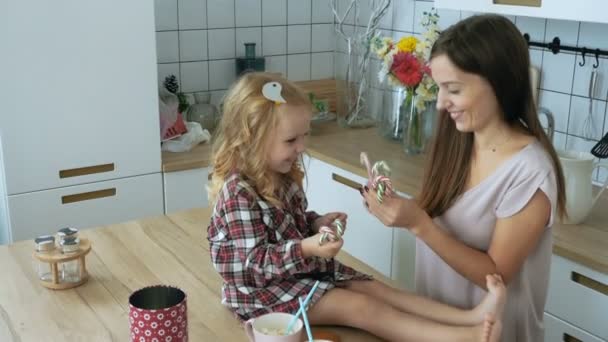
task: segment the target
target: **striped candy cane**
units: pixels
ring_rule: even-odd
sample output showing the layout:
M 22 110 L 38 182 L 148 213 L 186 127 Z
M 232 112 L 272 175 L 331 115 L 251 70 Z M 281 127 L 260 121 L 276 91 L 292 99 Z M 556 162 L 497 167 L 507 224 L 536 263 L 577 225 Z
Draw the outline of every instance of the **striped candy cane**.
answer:
M 395 193 L 390 178 L 391 169 L 390 169 L 385 161 L 379 161 L 370 166 L 369 158 L 365 152 L 361 152 L 360 157 L 360 161 L 366 168 L 368 175 L 368 185 L 377 192 L 377 201 L 382 204 L 384 196 L 390 196 Z

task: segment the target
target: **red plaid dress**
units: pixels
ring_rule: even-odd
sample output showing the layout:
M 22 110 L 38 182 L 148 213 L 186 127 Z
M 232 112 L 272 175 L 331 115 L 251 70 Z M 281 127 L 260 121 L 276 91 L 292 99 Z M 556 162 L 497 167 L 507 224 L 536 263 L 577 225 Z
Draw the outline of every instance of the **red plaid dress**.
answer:
M 304 298 L 318 279 L 320 283 L 309 303 L 314 304 L 328 291 L 335 287 L 338 282 L 356 279 L 371 279 L 371 277 L 342 264 L 335 260 L 313 257 L 307 259 L 303 258 L 300 240 L 315 234 L 311 228 L 312 222 L 320 216 L 312 211 L 306 211 L 307 201 L 301 188 L 294 182 L 285 185 L 281 198 L 284 198 L 284 208 L 279 208 L 262 199 L 248 183 L 235 172 L 226 181 L 218 197 L 208 229 L 211 258 L 215 268 L 223 278 L 222 295 L 222 303 L 235 313 L 241 321 L 270 312 L 280 312 L 295 313 L 299 307 L 298 297 Z

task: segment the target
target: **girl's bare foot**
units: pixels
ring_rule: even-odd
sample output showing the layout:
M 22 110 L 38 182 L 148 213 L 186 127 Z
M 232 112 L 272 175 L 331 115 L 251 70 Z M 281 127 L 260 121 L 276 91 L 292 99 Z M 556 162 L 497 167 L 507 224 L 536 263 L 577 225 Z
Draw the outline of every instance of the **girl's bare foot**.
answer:
M 483 331 L 481 341 L 484 342 L 500 342 L 502 327 L 502 322 L 499 320 L 494 320 L 489 313 L 484 321 L 483 326 Z
M 486 321 L 489 314 L 496 322 L 501 320 L 506 298 L 506 289 L 501 277 L 495 274 L 486 276 L 486 282 L 488 290 L 488 293 L 479 305 L 472 310 L 473 320 L 473 324 L 481 323 Z

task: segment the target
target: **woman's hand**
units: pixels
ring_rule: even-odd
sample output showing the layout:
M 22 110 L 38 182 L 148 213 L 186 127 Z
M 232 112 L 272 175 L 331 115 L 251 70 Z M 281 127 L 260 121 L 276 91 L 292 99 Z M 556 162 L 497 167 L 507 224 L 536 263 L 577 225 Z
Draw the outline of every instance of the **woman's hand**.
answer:
M 332 224 L 335 219 L 339 219 L 342 221 L 344 230 L 346 230 L 346 226 L 347 216 L 344 212 L 332 212 L 319 217 L 314 221 L 312 225 L 312 229 L 314 233 L 318 233 L 320 228 L 324 226 L 329 227 L 333 229 Z
M 336 256 L 344 244 L 342 239 L 338 239 L 334 241 L 330 240 L 327 241 L 321 245 L 320 240 L 322 233 L 318 233 L 310 237 L 306 238 L 301 241 L 302 248 L 302 252 L 305 258 L 309 257 L 314 256 L 330 259 Z
M 395 194 L 388 196 L 384 196 L 381 204 L 377 199 L 377 191 L 366 187 L 360 191 L 364 199 L 364 203 L 369 212 L 376 216 L 384 225 L 392 227 L 401 227 L 406 228 L 414 234 L 418 236 L 423 232 L 424 228 L 430 226 L 426 223 L 431 219 L 424 210 L 422 210 L 414 200 L 405 198 Z

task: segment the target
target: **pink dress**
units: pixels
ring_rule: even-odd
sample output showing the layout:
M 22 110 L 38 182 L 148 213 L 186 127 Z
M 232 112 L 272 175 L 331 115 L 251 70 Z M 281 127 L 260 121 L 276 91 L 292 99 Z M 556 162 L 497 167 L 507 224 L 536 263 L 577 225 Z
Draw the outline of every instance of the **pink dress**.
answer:
M 452 207 L 441 216 L 434 219 L 435 223 L 466 244 L 481 251 L 488 251 L 497 219 L 509 217 L 523 209 L 538 189 L 545 193 L 550 201 L 552 210 L 549 222 L 542 235 L 538 244 L 524 262 L 519 272 L 513 277 L 508 286 L 508 296 L 503 319 L 503 331 L 501 342 L 539 342 L 544 340 L 543 314 L 547 293 L 552 250 L 552 237 L 551 232 L 557 201 L 557 190 L 554 170 L 549 156 L 538 141 L 534 141 L 499 166 L 497 170 L 479 184 L 462 194 Z M 422 241 L 418 240 L 416 255 L 416 288 L 418 293 L 443 303 L 466 309 L 472 308 L 484 298 L 486 291 L 463 277 L 453 269 Z

